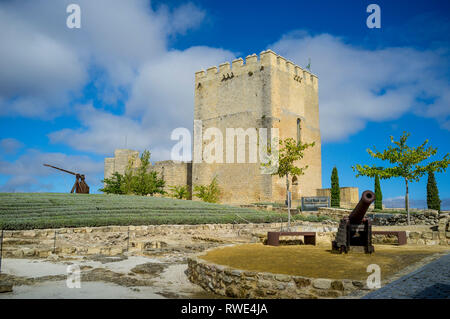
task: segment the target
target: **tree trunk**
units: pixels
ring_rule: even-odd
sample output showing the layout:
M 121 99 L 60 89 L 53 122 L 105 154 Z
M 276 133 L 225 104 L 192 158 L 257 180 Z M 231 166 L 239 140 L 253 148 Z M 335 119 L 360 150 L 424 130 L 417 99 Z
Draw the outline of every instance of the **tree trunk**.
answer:
M 288 231 L 290 231 L 290 221 L 291 217 L 290 210 L 289 191 L 289 174 L 286 174 L 286 185 L 287 191 L 286 195 L 288 211 Z
M 408 181 L 409 180 L 405 179 L 406 187 L 405 205 L 405 206 L 407 214 L 407 220 L 409 226 L 410 224 L 410 220 L 409 203 L 409 192 Z

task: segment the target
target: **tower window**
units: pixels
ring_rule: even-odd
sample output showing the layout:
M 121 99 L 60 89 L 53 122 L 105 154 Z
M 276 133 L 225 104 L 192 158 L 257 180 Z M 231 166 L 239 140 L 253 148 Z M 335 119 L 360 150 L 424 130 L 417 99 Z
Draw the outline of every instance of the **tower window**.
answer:
M 300 143 L 301 141 L 301 119 L 299 118 L 297 118 L 297 143 Z

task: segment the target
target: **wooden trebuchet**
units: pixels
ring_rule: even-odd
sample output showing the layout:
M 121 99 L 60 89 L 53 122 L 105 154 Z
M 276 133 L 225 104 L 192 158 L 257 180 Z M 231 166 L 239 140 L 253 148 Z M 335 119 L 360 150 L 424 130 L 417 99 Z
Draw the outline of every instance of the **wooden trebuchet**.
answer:
M 76 193 L 85 194 L 89 194 L 89 187 L 85 181 L 85 176 L 86 175 L 73 172 L 63 169 L 47 164 L 42 164 L 45 166 L 49 167 L 65 172 L 69 174 L 75 175 L 76 179 L 70 193 Z

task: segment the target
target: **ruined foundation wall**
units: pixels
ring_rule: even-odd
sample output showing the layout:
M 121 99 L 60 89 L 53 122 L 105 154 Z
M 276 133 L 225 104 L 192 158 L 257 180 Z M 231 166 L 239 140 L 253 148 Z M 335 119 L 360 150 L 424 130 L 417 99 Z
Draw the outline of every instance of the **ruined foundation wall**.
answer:
M 367 286 L 365 281 L 342 279 L 312 278 L 300 276 L 293 276 L 289 275 L 246 271 L 215 264 L 204 260 L 200 257 L 189 258 L 187 274 L 188 278 L 192 283 L 197 284 L 206 290 L 217 294 L 233 298 L 250 298 L 254 299 L 265 298 L 283 299 L 328 298 L 334 298 L 345 295 L 360 289 L 368 290 Z

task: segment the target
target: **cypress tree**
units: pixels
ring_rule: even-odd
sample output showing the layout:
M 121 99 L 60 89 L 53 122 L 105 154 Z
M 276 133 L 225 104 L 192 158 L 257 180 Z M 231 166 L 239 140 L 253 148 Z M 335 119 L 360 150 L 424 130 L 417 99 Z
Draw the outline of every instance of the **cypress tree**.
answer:
M 331 207 L 340 207 L 340 191 L 338 175 L 337 169 L 335 166 L 332 171 L 331 180 Z
M 428 172 L 427 193 L 427 205 L 428 209 L 432 209 L 440 211 L 440 207 L 441 201 L 439 197 L 438 190 L 434 174 L 434 172 L 430 171 Z
M 379 177 L 377 174 L 375 177 L 375 187 L 374 185 L 375 193 L 375 209 L 377 209 L 381 210 L 382 208 L 382 192 L 381 190 Z

